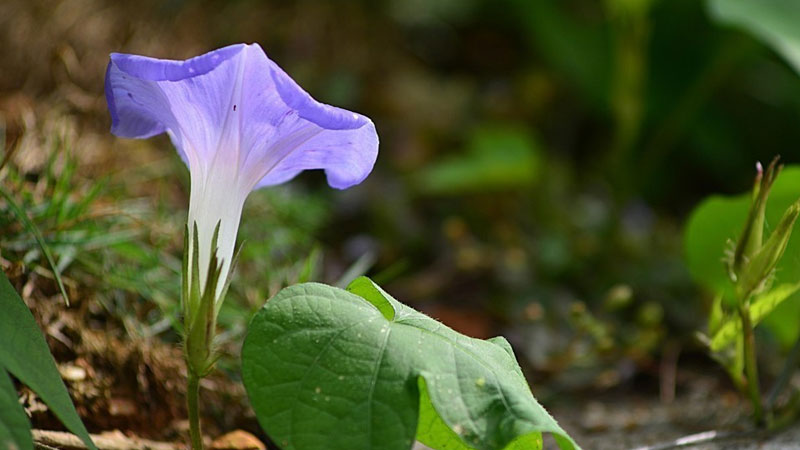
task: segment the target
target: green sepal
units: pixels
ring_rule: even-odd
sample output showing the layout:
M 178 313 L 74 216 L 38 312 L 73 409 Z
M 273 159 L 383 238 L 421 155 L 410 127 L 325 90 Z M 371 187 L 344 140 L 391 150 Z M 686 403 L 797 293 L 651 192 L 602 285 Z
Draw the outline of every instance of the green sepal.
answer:
M 193 274 L 191 283 L 192 287 L 190 297 L 193 308 L 187 316 L 184 347 L 188 366 L 190 371 L 201 378 L 209 373 L 217 359 L 213 347 L 216 324 L 216 291 L 223 266 L 217 255 L 217 245 L 220 225 L 218 221 L 211 242 L 211 254 L 205 286 L 201 292 L 199 278 L 198 243 L 197 225 L 193 226 L 195 230 L 192 260 L 193 260 L 192 269 Z
M 199 307 L 195 314 L 195 319 L 189 326 L 185 339 L 185 347 L 187 355 L 187 361 L 190 370 L 201 378 L 205 376 L 210 369 L 212 354 L 211 348 L 214 335 L 215 322 L 214 311 L 214 301 L 217 282 L 221 271 L 217 263 L 216 255 L 212 255 L 206 287 L 201 299 Z
M 195 222 L 193 225 L 193 234 L 190 240 L 192 247 L 191 253 L 189 257 L 191 261 L 191 273 L 189 285 L 190 286 L 189 303 L 189 308 L 188 313 L 185 319 L 185 324 L 187 328 L 195 321 L 195 316 L 198 310 L 201 296 L 199 260 L 199 235 L 197 225 Z

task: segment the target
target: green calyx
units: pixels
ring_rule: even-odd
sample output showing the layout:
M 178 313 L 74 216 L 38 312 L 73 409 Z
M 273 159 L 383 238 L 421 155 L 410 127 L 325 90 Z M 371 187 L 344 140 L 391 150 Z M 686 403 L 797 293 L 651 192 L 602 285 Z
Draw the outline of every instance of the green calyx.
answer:
M 216 297 L 216 292 L 222 269 L 222 262 L 217 258 L 216 251 L 220 223 L 217 223 L 211 243 L 211 257 L 208 268 L 205 286 L 200 287 L 199 248 L 199 238 L 196 224 L 194 224 L 191 237 L 187 224 L 184 242 L 184 250 L 182 284 L 182 303 L 184 318 L 184 351 L 189 371 L 199 378 L 206 376 L 212 369 L 217 357 L 213 349 L 213 342 L 215 334 L 218 301 Z

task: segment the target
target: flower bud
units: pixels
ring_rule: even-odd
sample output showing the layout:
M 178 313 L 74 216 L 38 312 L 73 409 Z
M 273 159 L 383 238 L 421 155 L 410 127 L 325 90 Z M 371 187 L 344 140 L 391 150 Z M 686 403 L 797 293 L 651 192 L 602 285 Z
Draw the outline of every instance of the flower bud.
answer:
M 775 268 L 783 255 L 790 238 L 794 225 L 800 213 L 800 199 L 787 209 L 778 225 L 764 244 L 742 269 L 737 287 L 737 293 L 740 301 L 745 301 L 755 294 L 761 292 L 769 280 Z
M 737 282 L 749 260 L 761 249 L 763 240 L 764 219 L 766 205 L 770 190 L 774 181 L 777 177 L 783 166 L 778 164 L 779 155 L 772 160 L 765 172 L 760 163 L 757 163 L 757 174 L 754 183 L 752 201 L 742 234 L 735 248 L 734 255 L 728 266 L 729 276 L 733 282 Z

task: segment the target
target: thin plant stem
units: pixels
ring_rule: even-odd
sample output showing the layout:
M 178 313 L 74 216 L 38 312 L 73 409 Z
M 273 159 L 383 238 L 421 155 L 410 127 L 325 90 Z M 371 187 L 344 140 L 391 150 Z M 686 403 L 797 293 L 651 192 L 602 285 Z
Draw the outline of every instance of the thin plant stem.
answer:
M 744 350 L 744 357 L 745 373 L 747 380 L 747 386 L 748 392 L 753 408 L 754 420 L 758 426 L 763 422 L 763 409 L 759 385 L 755 343 L 754 332 L 750 315 L 750 309 L 746 306 L 742 304 L 739 308 L 739 315 L 741 319 L 744 336 L 743 344 Z
M 203 450 L 203 446 L 200 421 L 198 404 L 199 400 L 199 384 L 200 378 L 193 373 L 190 373 L 188 377 L 187 392 L 187 402 L 189 419 L 191 442 L 193 450 Z

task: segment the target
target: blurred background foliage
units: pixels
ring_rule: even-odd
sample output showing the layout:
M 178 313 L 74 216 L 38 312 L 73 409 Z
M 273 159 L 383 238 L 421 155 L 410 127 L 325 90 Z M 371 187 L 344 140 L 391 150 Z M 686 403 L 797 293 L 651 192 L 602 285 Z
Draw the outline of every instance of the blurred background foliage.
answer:
M 221 319 L 223 348 L 231 355 L 222 366 L 232 370 L 248 317 L 282 286 L 307 279 L 342 284 L 365 273 L 398 298 L 475 337 L 507 334 L 533 377 L 554 389 L 615 386 L 635 376 L 657 372 L 659 360 L 677 349 L 700 350 L 691 333 L 702 327 L 712 294 L 695 286 L 683 256 L 682 229 L 690 210 L 709 194 L 739 194 L 751 187 L 755 162 L 781 154 L 785 163 L 797 163 L 800 138 L 800 82 L 782 55 L 793 55 L 771 33 L 778 25 L 756 35 L 779 49 L 780 54 L 743 30 L 714 22 L 713 17 L 728 17 L 713 4 L 694 0 L 361 0 L 336 1 L 184 0 L 121 2 L 102 0 L 4 0 L 0 5 L 0 113 L 4 153 L 0 179 L 40 229 L 53 250 L 74 301 L 103 305 L 92 314 L 133 334 L 177 340 L 175 317 L 180 249 L 189 178 L 166 138 L 127 142 L 110 135 L 102 80 L 110 51 L 127 52 L 167 58 L 187 58 L 230 43 L 255 42 L 317 99 L 372 116 L 382 141 L 375 171 L 362 185 L 341 193 L 327 188 L 320 173 L 309 173 L 286 185 L 252 194 L 246 206 L 239 238 L 247 242 Z M 0 262 L 26 294 L 57 298 L 51 272 L 30 235 L 0 199 Z

